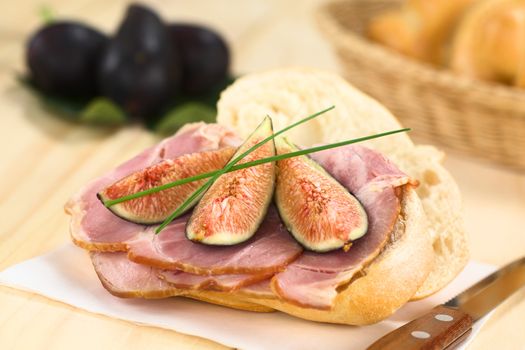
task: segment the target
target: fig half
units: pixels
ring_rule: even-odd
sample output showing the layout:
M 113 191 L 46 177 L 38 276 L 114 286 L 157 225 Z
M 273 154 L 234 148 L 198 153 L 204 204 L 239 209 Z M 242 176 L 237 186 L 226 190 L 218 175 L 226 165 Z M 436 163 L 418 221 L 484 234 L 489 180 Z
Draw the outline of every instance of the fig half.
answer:
M 275 164 L 271 162 L 225 174 L 219 177 L 207 191 L 195 208 L 186 227 L 186 235 L 189 240 L 211 245 L 234 245 L 245 241 L 252 237 L 262 222 L 272 198 L 275 179 Z M 238 149 L 233 158 L 235 158 L 274 133 L 271 120 L 268 116 Z M 249 162 L 275 155 L 275 146 L 272 139 L 243 158 L 238 164 Z
M 218 150 L 193 153 L 183 155 L 174 159 L 169 159 L 134 173 L 114 183 L 97 194 L 98 198 L 103 202 L 142 191 L 181 179 L 204 173 L 222 169 L 231 158 L 235 151 L 234 147 L 226 147 Z M 113 205 L 108 208 L 116 215 L 126 220 L 140 224 L 154 224 L 162 222 L 191 196 L 193 192 L 203 185 L 206 179 L 178 186 L 159 192 Z
M 304 155 L 277 161 L 277 178 L 275 192 L 275 199 L 281 218 L 293 236 L 305 249 L 317 252 L 326 252 L 342 248 L 349 250 L 352 241 L 361 237 L 366 233 L 368 226 L 368 220 L 366 212 L 358 200 L 351 194 L 318 164 L 310 158 Z M 297 147 L 284 138 L 276 138 L 275 143 L 278 154 L 282 154 L 297 151 Z

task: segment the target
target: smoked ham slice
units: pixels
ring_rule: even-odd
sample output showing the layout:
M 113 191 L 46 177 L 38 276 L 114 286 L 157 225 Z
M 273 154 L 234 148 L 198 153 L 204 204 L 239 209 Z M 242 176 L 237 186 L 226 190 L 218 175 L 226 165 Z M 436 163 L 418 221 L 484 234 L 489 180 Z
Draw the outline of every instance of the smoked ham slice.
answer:
M 129 257 L 132 261 L 164 269 L 176 269 L 197 274 L 237 274 L 241 273 L 260 274 L 267 274 L 282 271 L 286 265 L 297 258 L 302 251 L 301 247 L 289 234 L 282 223 L 275 208 L 271 206 L 261 225 L 253 237 L 244 243 L 231 246 L 210 246 L 192 242 L 185 237 L 185 228 L 187 216 L 180 218 L 168 226 L 162 233 L 155 235 L 153 227 L 145 231 L 136 240 L 128 241 Z
M 242 300 L 239 296 L 243 295 L 243 291 L 245 287 L 238 290 L 234 297 L 230 293 L 209 291 L 195 288 L 187 289 L 177 288 L 158 277 L 160 271 L 150 267 L 134 263 L 129 260 L 124 252 L 105 253 L 97 252 L 91 252 L 90 255 L 95 270 L 103 286 L 112 294 L 119 297 L 128 298 L 164 298 L 174 296 L 181 296 L 209 302 L 216 304 L 244 310 L 259 312 L 269 312 L 274 311 L 270 308 Z M 252 289 L 258 293 L 268 293 L 268 279 L 264 287 L 262 283 L 257 283 Z M 191 276 L 203 279 L 208 277 L 198 276 Z M 253 296 L 253 292 L 248 292 L 247 296 Z M 228 281 L 228 278 L 220 277 L 224 281 Z M 189 275 L 181 271 L 180 275 Z M 235 276 L 234 279 L 239 279 L 239 276 Z M 245 276 L 249 279 L 252 276 Z M 233 285 L 231 281 L 227 283 Z
M 277 294 L 283 299 L 300 306 L 321 309 L 330 309 L 337 294 L 337 287 L 351 281 L 355 274 L 360 271 L 379 254 L 390 238 L 391 233 L 400 213 L 400 201 L 398 197 L 399 188 L 406 185 L 416 185 L 416 183 L 403 173 L 392 163 L 379 153 L 365 147 L 354 145 L 312 154 L 312 158 L 325 168 L 329 173 L 358 198 L 368 214 L 369 226 L 366 235 L 355 241 L 348 252 L 340 250 L 324 254 L 311 252 L 305 252 L 299 258 L 289 265 L 285 271 L 276 275 L 273 279 L 272 284 Z
M 270 275 L 266 274 L 234 274 L 212 275 L 199 275 L 187 273 L 178 270 L 172 271 L 163 270 L 158 273 L 159 277 L 172 286 L 182 289 L 203 290 L 235 291 L 258 282 L 265 280 L 268 285 Z
M 91 252 L 90 255 L 94 268 L 103 286 L 112 294 L 119 297 L 130 298 L 164 298 L 181 294 L 181 292 L 165 281 L 158 278 L 158 270 L 151 267 L 131 262 L 123 252 L 109 253 Z
M 210 290 L 233 291 L 252 285 L 256 285 L 251 289 L 247 289 L 253 294 L 270 292 L 268 275 L 233 274 L 223 275 L 198 275 L 177 271 L 170 271 L 160 270 L 144 265 L 135 263 L 129 260 L 124 252 L 103 253 L 99 252 L 91 252 L 90 256 L 96 272 L 105 288 L 115 295 L 122 297 L 160 298 L 179 295 L 186 290 Z M 259 284 L 262 280 L 264 283 Z

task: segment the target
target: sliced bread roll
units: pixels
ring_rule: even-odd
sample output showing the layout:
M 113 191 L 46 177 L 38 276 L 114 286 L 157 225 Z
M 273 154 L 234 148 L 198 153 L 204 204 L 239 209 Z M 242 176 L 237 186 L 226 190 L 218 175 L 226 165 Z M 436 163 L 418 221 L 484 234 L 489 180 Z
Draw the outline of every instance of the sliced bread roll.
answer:
M 246 137 L 267 113 L 272 117 L 276 131 L 311 114 L 333 105 L 335 109 L 289 132 L 288 136 L 295 142 L 304 146 L 320 143 L 328 143 L 377 133 L 400 128 L 399 122 L 389 111 L 376 101 L 356 89 L 338 75 L 323 71 L 306 68 L 286 68 L 248 75 L 238 80 L 222 93 L 218 106 L 218 123 L 234 128 L 242 137 Z M 461 198 L 457 186 L 449 173 L 441 165 L 443 154 L 431 146 L 414 145 L 407 134 L 399 134 L 365 142 L 364 145 L 378 150 L 394 161 L 400 169 L 419 181 L 420 185 L 416 190 L 426 216 L 425 234 L 432 240 L 434 254 L 432 271 L 411 298 L 418 299 L 427 296 L 439 290 L 449 283 L 464 267 L 468 259 L 468 253 L 462 216 Z M 294 313 L 293 307 L 276 303 L 275 308 Z M 412 269 L 414 274 L 417 274 L 418 263 L 414 262 Z
M 94 260 L 94 265 L 104 286 L 113 294 L 126 297 L 155 297 L 182 296 L 239 309 L 262 312 L 277 310 L 305 319 L 321 322 L 356 325 L 375 323 L 389 316 L 408 301 L 426 296 L 440 289 L 456 276 L 466 263 L 468 256 L 461 217 L 461 203 L 458 189 L 449 174 L 441 165 L 442 153 L 429 146 L 415 146 L 406 134 L 398 134 L 364 143 L 369 147 L 377 149 L 396 163 L 399 168 L 421 183 L 417 190 L 409 185 L 402 187 L 400 213 L 386 245 L 378 255 L 345 285 L 339 287 L 332 309 L 316 309 L 298 306 L 269 293 L 266 284 L 264 293 L 243 289 L 233 292 L 223 292 L 203 290 L 181 290 L 163 284 L 151 268 L 138 264 L 133 265 L 140 273 L 133 273 L 135 277 L 146 281 L 147 288 L 138 290 L 125 278 L 120 278 L 121 269 L 107 275 L 99 271 L 101 265 Z M 333 104 L 337 108 L 295 130 L 288 135 L 295 142 L 306 146 L 316 143 L 331 142 L 400 128 L 398 121 L 378 103 L 355 89 L 336 75 L 316 70 L 295 68 L 250 75 L 239 80 L 224 92 L 219 103 L 218 121 L 237 130 L 245 138 L 266 114 L 272 115 L 276 130 Z

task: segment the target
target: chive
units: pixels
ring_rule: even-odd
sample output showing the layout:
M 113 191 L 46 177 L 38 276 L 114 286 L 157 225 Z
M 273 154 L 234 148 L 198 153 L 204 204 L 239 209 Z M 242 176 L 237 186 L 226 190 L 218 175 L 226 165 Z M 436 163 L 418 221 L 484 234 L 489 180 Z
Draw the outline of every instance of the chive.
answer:
M 207 181 L 203 186 L 198 189 L 179 207 L 155 230 L 156 235 L 161 231 L 178 216 L 183 213 L 190 204 L 202 193 L 209 189 L 214 182 L 222 175 L 227 172 L 241 160 L 249 154 L 281 134 L 320 115 L 332 110 L 336 106 L 332 106 L 311 115 L 295 123 L 290 125 L 267 137 L 228 163 L 224 168 L 220 170 Z
M 233 166 L 226 172 L 231 172 L 259 165 L 267 163 L 304 155 L 347 145 L 390 135 L 398 133 L 410 131 L 410 128 L 404 128 L 354 139 L 351 139 L 335 143 L 309 148 L 297 151 L 269 157 Z M 162 185 L 128 195 L 112 200 L 108 200 L 104 202 L 104 206 L 108 207 L 130 200 L 136 199 L 147 195 L 155 193 L 181 185 L 200 180 L 211 177 L 217 174 L 221 170 L 217 170 L 181 179 Z

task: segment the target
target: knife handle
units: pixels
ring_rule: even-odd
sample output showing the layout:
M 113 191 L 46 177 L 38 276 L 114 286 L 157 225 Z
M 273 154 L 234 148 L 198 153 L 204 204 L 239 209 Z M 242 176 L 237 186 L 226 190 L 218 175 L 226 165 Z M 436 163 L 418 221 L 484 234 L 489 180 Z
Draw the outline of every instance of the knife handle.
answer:
M 366 349 L 369 350 L 393 350 L 402 349 L 406 350 L 435 349 L 450 349 L 458 345 L 470 332 L 473 322 L 471 316 L 459 310 L 439 305 L 426 314 L 385 335 Z

